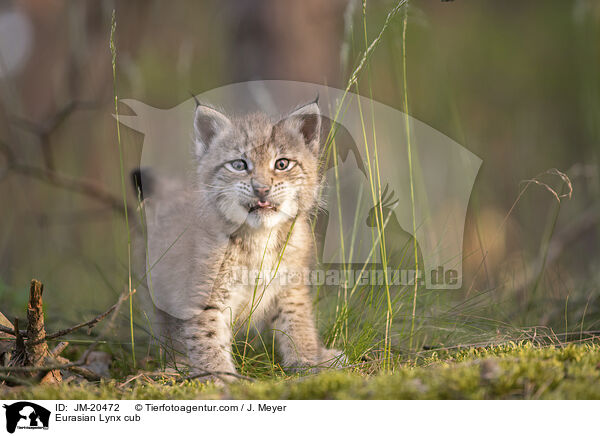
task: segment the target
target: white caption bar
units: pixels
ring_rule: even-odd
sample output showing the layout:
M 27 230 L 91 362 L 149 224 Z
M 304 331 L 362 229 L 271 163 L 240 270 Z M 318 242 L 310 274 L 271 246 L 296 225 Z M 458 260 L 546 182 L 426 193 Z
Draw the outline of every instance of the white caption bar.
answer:
M 32 434 L 32 430 L 44 429 L 43 435 L 56 434 L 67 435 L 123 434 L 136 435 L 140 432 L 171 436 L 177 433 L 212 434 L 219 432 L 226 434 L 260 435 L 331 434 L 375 434 L 379 432 L 420 435 L 433 432 L 448 435 L 562 434 L 573 434 L 597 427 L 594 422 L 599 405 L 597 401 L 398 401 L 265 401 L 221 400 L 175 401 L 151 400 L 103 401 L 0 401 L 4 407 L 2 421 L 3 430 L 19 435 Z

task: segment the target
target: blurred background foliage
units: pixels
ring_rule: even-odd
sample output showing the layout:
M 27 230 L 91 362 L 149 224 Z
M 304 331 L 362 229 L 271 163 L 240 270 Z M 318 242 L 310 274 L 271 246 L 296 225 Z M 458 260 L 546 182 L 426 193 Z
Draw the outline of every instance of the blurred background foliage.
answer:
M 127 238 L 122 208 L 64 188 L 62 176 L 83 180 L 119 200 L 120 182 L 109 37 L 112 10 L 116 9 L 117 91 L 120 98 L 133 98 L 159 108 L 169 108 L 201 92 L 233 82 L 257 79 L 283 79 L 315 82 L 343 88 L 365 48 L 365 27 L 368 43 L 376 37 L 395 2 L 389 0 L 367 1 L 365 21 L 362 2 L 343 0 L 264 0 L 180 2 L 130 0 L 126 1 L 0 0 L 0 211 L 0 309 L 10 318 L 23 315 L 29 280 L 34 277 L 45 283 L 47 322 L 53 329 L 81 321 L 111 305 L 127 285 Z M 419 293 L 418 312 L 422 343 L 477 342 L 478 338 L 524 331 L 531 326 L 546 326 L 561 332 L 600 330 L 600 156 L 600 3 L 593 0 L 457 0 L 450 2 L 412 0 L 408 9 L 407 58 L 409 113 L 463 145 L 484 160 L 476 181 L 465 226 L 464 291 L 424 291 Z M 402 12 L 394 18 L 358 81 L 361 93 L 402 111 L 404 89 L 402 82 Z M 532 185 L 520 196 L 524 183 L 553 167 L 565 172 L 572 182 L 573 196 L 560 202 L 544 186 Z M 126 169 L 138 166 L 143 139 L 139 133 L 122 128 Z M 566 189 L 559 178 L 548 175 L 539 178 L 558 192 Z M 450 324 L 464 334 L 445 339 L 430 332 L 450 329 Z M 128 202 L 136 203 L 132 190 Z

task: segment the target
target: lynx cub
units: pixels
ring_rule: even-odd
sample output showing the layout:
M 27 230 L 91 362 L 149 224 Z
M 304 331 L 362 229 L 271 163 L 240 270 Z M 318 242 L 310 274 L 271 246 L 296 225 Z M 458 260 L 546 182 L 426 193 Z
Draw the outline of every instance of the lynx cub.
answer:
M 159 237 L 148 240 L 148 251 L 156 259 L 159 253 L 168 252 L 151 270 L 151 281 L 156 317 L 155 331 L 186 355 L 188 364 L 197 370 L 218 373 L 236 373 L 232 352 L 232 337 L 249 318 L 256 325 L 270 324 L 275 333 L 275 342 L 285 368 L 296 369 L 338 365 L 343 357 L 341 351 L 323 348 L 314 321 L 308 285 L 302 283 L 290 284 L 278 279 L 280 272 L 303 272 L 310 268 L 315 252 L 309 219 L 317 207 L 323 178 L 319 169 L 319 152 L 321 117 L 317 101 L 301 107 L 279 121 L 273 121 L 261 113 L 238 118 L 230 117 L 212 108 L 198 104 L 194 122 L 196 170 L 196 186 L 161 195 L 161 189 L 156 189 L 145 202 L 154 202 L 154 213 L 146 219 L 157 226 Z M 252 281 L 241 282 L 235 274 L 241 271 L 278 271 L 278 275 L 257 285 Z

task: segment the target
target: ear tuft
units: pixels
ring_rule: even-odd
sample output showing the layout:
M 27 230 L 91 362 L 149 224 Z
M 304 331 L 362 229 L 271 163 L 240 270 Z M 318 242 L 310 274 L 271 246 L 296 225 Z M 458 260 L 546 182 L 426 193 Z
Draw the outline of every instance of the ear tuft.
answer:
M 214 141 L 216 137 L 231 127 L 231 121 L 222 113 L 208 106 L 198 104 L 195 111 L 194 130 L 197 156 L 200 156 L 209 148 Z
M 308 147 L 313 151 L 318 151 L 320 138 L 321 122 L 321 115 L 317 100 L 315 101 L 300 107 L 290 114 L 283 122 L 296 129 L 301 133 Z

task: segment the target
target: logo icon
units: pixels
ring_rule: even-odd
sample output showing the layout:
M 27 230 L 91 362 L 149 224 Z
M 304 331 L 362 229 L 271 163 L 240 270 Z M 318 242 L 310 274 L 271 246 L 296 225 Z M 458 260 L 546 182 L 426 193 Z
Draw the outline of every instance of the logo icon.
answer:
M 14 433 L 17 428 L 22 429 L 48 429 L 51 412 L 43 407 L 31 402 L 22 401 L 8 405 L 4 405 L 6 417 L 6 428 L 9 433 Z

